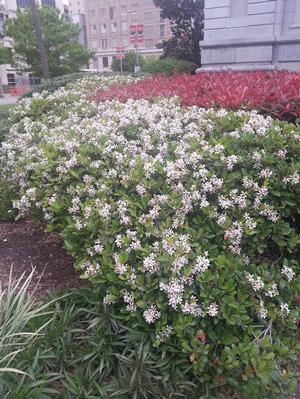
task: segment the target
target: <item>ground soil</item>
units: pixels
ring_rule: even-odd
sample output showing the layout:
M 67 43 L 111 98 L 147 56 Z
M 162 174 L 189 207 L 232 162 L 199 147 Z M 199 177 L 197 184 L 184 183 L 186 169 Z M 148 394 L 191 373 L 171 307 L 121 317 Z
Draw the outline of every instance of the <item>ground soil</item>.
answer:
M 58 235 L 54 233 L 45 233 L 41 225 L 22 220 L 17 222 L 0 222 L 0 280 L 2 285 L 7 285 L 9 278 L 11 268 L 13 268 L 13 277 L 18 278 L 25 272 L 26 276 L 34 268 L 34 277 L 32 281 L 30 289 L 33 290 L 36 286 L 37 294 L 42 295 L 61 289 L 79 286 L 84 284 L 75 270 L 72 259 L 66 252 L 63 247 L 63 243 Z

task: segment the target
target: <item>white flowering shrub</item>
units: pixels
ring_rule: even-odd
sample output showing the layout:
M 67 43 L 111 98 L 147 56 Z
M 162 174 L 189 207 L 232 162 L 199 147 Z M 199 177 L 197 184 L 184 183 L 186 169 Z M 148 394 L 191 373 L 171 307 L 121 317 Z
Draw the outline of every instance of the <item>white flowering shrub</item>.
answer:
M 1 149 L 1 174 L 18 186 L 19 194 L 13 206 L 23 215 L 30 214 L 46 221 L 49 228 L 60 232 L 83 277 L 101 285 L 104 303 L 119 305 L 127 317 L 141 317 L 152 328 L 155 345 L 163 345 L 165 340 L 172 340 L 181 346 L 193 368 L 203 398 L 226 397 L 268 397 L 293 390 L 296 347 L 296 330 L 299 258 L 300 130 L 294 126 L 274 121 L 252 112 L 229 112 L 180 107 L 175 99 L 153 101 L 131 100 L 123 104 L 115 101 L 98 104 L 88 101 L 78 82 L 77 87 L 59 90 L 51 95 L 43 93 L 22 101 L 14 113 L 15 123 Z M 100 82 L 104 87 L 114 77 Z

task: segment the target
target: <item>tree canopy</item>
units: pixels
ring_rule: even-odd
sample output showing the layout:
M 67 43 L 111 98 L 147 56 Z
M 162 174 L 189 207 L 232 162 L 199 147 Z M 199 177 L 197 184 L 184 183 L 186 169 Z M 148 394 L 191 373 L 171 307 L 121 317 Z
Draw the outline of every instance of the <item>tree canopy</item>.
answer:
M 57 76 L 78 71 L 81 66 L 86 64 L 94 54 L 79 43 L 80 26 L 66 20 L 64 16 L 60 14 L 59 10 L 48 6 L 39 7 L 40 20 L 49 67 L 51 77 Z M 31 72 L 38 76 L 42 76 L 42 71 L 39 51 L 37 45 L 37 40 L 35 34 L 31 9 L 29 8 L 22 12 L 18 10 L 16 18 L 8 20 L 5 25 L 5 34 L 13 39 L 13 64 L 17 70 Z
M 164 56 L 169 57 L 174 57 L 191 61 L 199 65 L 201 62 L 199 41 L 203 39 L 204 0 L 154 0 L 155 5 L 163 10 L 161 16 L 164 18 L 168 18 L 171 22 L 172 38 L 163 42 L 163 43 L 158 46 L 164 50 Z
M 0 48 L 0 65 L 5 64 L 10 64 L 12 61 L 12 53 L 10 48 L 5 47 L 1 45 Z

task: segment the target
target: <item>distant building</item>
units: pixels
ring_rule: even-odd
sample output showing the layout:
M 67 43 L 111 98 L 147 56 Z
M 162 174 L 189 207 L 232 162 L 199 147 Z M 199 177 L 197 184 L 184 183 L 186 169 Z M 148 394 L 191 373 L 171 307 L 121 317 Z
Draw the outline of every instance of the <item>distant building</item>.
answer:
M 300 70 L 300 0 L 205 0 L 205 18 L 204 39 L 201 43 L 202 70 L 217 70 L 223 67 L 240 70 L 263 69 L 281 69 Z
M 86 19 L 85 8 L 85 4 L 84 0 L 69 0 L 69 4 L 68 7 L 69 13 L 68 15 L 70 20 L 74 23 L 78 23 L 81 29 L 81 31 L 79 41 L 81 44 L 87 46 L 87 38 Z
M 19 88 L 21 93 L 23 87 L 30 86 L 35 84 L 40 80 L 32 75 L 34 74 L 26 73 L 18 74 L 12 66 L 8 64 L 0 65 L 0 77 L 3 88 L 5 93 L 15 89 L 15 88 Z M 0 45 L 7 47 L 12 47 L 11 39 L 5 36 L 3 26 L 6 19 L 15 17 L 17 9 L 22 9 L 30 6 L 30 0 L 0 0 Z M 58 8 L 62 12 L 64 12 L 63 0 L 38 0 L 39 4 L 52 6 Z
M 129 28 L 131 24 L 144 24 L 144 42 L 138 45 L 138 52 L 144 56 L 160 56 L 162 51 L 155 46 L 162 41 L 171 37 L 170 25 L 169 21 L 162 18 L 160 10 L 155 6 L 152 0 L 85 0 L 84 5 L 82 0 L 69 0 L 75 3 L 80 11 L 85 12 L 86 19 L 87 39 L 88 47 L 95 52 L 95 58 L 89 67 L 102 71 L 109 70 L 113 58 L 116 54 L 116 48 L 123 47 L 127 50 L 134 50 L 134 44 L 130 43 Z

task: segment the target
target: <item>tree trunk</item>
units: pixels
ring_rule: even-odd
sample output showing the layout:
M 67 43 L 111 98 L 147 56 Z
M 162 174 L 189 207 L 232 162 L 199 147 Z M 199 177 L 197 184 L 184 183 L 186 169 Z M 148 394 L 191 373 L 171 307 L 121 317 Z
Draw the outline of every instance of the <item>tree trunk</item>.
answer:
M 40 55 L 41 63 L 42 70 L 44 79 L 49 79 L 50 77 L 49 70 L 48 61 L 46 53 L 45 48 L 40 22 L 39 14 L 37 6 L 35 0 L 30 0 L 30 1 L 32 12 L 34 27 L 37 40 L 37 43 Z

